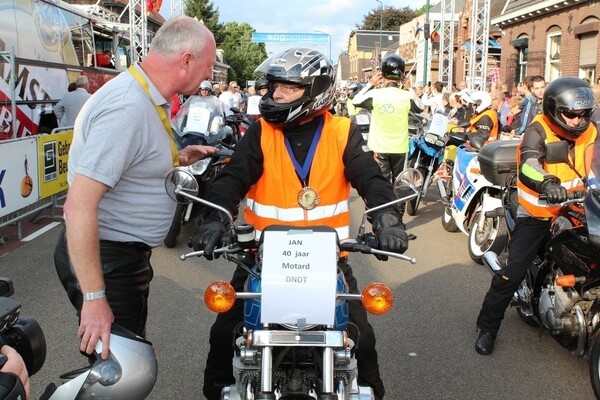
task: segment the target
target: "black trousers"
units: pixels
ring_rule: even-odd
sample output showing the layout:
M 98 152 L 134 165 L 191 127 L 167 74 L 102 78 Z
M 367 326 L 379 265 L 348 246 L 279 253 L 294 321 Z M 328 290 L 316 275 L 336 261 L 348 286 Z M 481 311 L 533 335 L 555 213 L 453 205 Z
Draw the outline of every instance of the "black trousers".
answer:
M 153 276 L 153 270 L 150 264 L 151 248 L 143 243 L 100 241 L 100 254 L 105 284 L 106 297 L 114 316 L 114 322 L 140 336 L 145 338 L 148 309 L 149 284 Z M 71 265 L 67 249 L 65 235 L 63 231 L 55 248 L 54 257 L 55 267 L 59 278 L 77 312 L 79 319 L 83 302 L 83 296 L 78 282 Z
M 509 305 L 514 293 L 524 278 L 529 267 L 542 247 L 548 239 L 551 222 L 531 217 L 517 218 L 514 231 L 508 246 L 508 258 L 506 266 L 493 276 L 490 287 L 484 299 L 481 310 L 477 319 L 477 328 L 495 336 L 499 330 L 505 311 Z
M 396 178 L 404 169 L 406 153 L 377 153 L 377 159 L 381 169 L 383 175 L 387 178 L 393 183 Z
M 235 338 L 234 329 L 243 319 L 243 300 L 237 300 L 233 308 L 226 313 L 219 314 L 210 331 L 210 347 L 205 368 L 203 392 L 208 400 L 219 400 L 222 388 L 235 382 L 232 370 L 232 362 L 234 343 Z M 385 392 L 384 386 L 379 373 L 378 356 L 375 348 L 376 340 L 372 326 L 368 322 L 366 311 L 360 302 L 353 301 L 349 303 L 349 316 L 350 322 L 357 326 L 355 330 L 350 325 L 348 329 L 349 334 L 357 346 L 356 351 L 356 356 L 358 367 L 358 384 L 373 387 L 376 398 L 382 399 Z M 338 266 L 343 272 L 351 293 L 359 293 L 357 282 L 353 275 L 352 270 L 345 260 L 338 262 Z M 244 269 L 237 268 L 231 281 L 232 286 L 237 290 L 242 290 L 248 274 Z

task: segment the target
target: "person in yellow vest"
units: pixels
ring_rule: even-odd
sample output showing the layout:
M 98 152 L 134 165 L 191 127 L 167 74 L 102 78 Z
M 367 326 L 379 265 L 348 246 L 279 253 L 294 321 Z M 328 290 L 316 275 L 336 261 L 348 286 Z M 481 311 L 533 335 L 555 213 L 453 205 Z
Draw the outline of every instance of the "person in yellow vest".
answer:
M 564 164 L 545 164 L 546 145 L 552 142 L 565 141 L 569 143 L 571 159 L 580 176 L 586 176 L 583 153 L 587 145 L 597 140 L 597 126 L 589 120 L 595 105 L 594 96 L 589 86 L 583 80 L 573 77 L 561 77 L 551 82 L 544 93 L 542 103 L 542 114 L 535 117 L 527 128 L 517 152 L 519 169 L 517 186 L 519 206 L 515 228 L 508 246 L 508 259 L 505 267 L 492 278 L 491 286 L 486 295 L 477 320 L 479 334 L 475 344 L 475 349 L 479 354 L 487 355 L 493 352 L 495 339 L 505 312 L 516 290 L 541 247 L 547 240 L 552 220 L 556 217 L 560 209 L 559 203 L 566 200 L 567 192 L 583 188 L 581 180 L 574 171 Z M 547 202 L 539 199 L 540 193 L 547 195 Z
M 348 238 L 350 217 L 349 202 L 351 186 L 355 188 L 369 209 L 395 199 L 391 183 L 382 174 L 370 150 L 366 147 L 359 129 L 348 118 L 333 116 L 328 111 L 333 100 L 335 88 L 335 73 L 327 57 L 315 50 L 306 48 L 293 48 L 275 55 L 263 62 L 256 70 L 269 81 L 270 91 L 259 102 L 261 118 L 253 123 L 238 144 L 230 161 L 215 178 L 206 196 L 208 200 L 224 207 L 236 216 L 241 201 L 245 197 L 244 220 L 255 227 L 258 235 L 269 225 L 308 226 L 322 225 L 335 228 L 340 239 Z M 243 302 L 239 301 L 228 313 L 218 315 L 210 333 L 210 348 L 205 369 L 203 392 L 208 399 L 219 399 L 222 386 L 235 383 L 232 373 L 232 338 L 234 327 L 243 320 Z M 359 302 L 350 302 L 349 320 L 357 326 L 360 336 L 360 345 L 356 352 L 359 384 L 371 386 L 379 400 L 384 397 L 385 389 L 379 373 L 374 331 L 368 322 L 365 310 Z M 382 209 L 372 218 L 373 231 L 379 238 L 379 249 L 402 253 L 408 248 L 407 237 L 398 208 L 393 206 Z M 212 258 L 214 248 L 219 245 L 226 230 L 227 217 L 218 211 L 209 208 L 199 222 L 198 228 L 190 239 L 195 250 L 204 250 L 207 258 Z M 345 257 L 340 257 L 338 266 L 344 274 L 352 293 L 358 293 L 357 282 Z M 247 276 L 246 271 L 238 267 L 231 282 L 235 288 L 242 289 Z
M 408 127 L 410 110 L 419 115 L 423 110 L 422 102 L 415 93 L 404 89 L 403 84 L 405 77 L 405 61 L 399 56 L 393 53 L 385 56 L 382 61 L 381 71 L 374 74 L 362 90 L 354 97 L 353 105 L 372 111 L 367 146 L 376 153 L 377 159 L 384 175 L 392 182 L 404 169 L 406 155 L 409 149 L 409 134 Z
M 499 133 L 499 118 L 497 112 L 492 107 L 492 99 L 490 93 L 483 91 L 477 91 L 471 94 L 471 98 L 475 103 L 475 113 L 470 119 L 470 126 L 467 130 L 469 139 L 476 136 L 481 137 L 486 143 L 497 140 Z
M 346 86 L 347 94 L 347 99 L 346 103 L 347 111 L 347 117 L 351 117 L 358 114 L 362 108 L 354 106 L 353 101 L 356 94 L 362 89 L 362 85 L 357 82 L 352 82 Z

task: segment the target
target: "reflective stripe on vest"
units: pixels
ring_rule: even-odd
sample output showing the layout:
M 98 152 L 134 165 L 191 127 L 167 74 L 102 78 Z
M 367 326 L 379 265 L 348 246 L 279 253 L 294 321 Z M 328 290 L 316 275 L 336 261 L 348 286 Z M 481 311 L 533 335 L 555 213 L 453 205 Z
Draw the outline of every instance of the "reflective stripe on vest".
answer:
M 298 205 L 298 194 L 304 185 L 298 177 L 286 147 L 283 132 L 261 119 L 261 147 L 263 154 L 263 173 L 259 180 L 251 187 L 247 195 L 244 212 L 246 222 L 253 225 L 257 231 L 263 231 L 268 225 L 283 224 L 293 226 L 328 226 L 337 230 L 340 239 L 348 239 L 350 217 L 349 208 L 350 184 L 345 178 L 342 158 L 347 144 L 350 127 L 350 118 L 336 117 L 326 112 L 323 116 L 325 119 L 321 137 L 317 145 L 307 184 L 316 191 L 319 197 L 319 203 L 314 209 L 305 210 Z
M 470 121 L 471 124 L 470 129 L 471 132 L 476 132 L 477 130 L 475 127 L 476 124 L 482 117 L 487 115 L 492 121 L 492 126 L 490 132 L 489 138 L 484 142 L 487 143 L 494 141 L 498 138 L 499 130 L 499 125 L 498 116 L 496 111 L 492 109 L 486 109 L 485 111 L 473 117 Z
M 560 210 L 560 205 L 552 204 L 539 200 L 539 194 L 526 186 L 519 179 L 517 180 L 518 198 L 519 204 L 531 215 L 538 218 L 555 218 Z M 558 163 L 556 164 L 544 164 L 543 167 L 548 174 L 558 177 L 561 181 L 561 185 L 569 192 L 584 189 L 583 183 L 577 175 L 569 166 L 564 163 Z M 575 156 L 574 165 L 576 170 L 584 177 L 586 173 L 584 151 L 588 144 L 596 140 L 597 134 L 597 130 L 592 122 L 587 129 L 576 139 L 574 148 Z M 531 122 L 538 122 L 542 127 L 546 134 L 545 144 L 561 140 L 552 130 L 542 115 L 536 115 Z M 517 154 L 519 167 L 521 164 L 521 153 L 519 147 Z

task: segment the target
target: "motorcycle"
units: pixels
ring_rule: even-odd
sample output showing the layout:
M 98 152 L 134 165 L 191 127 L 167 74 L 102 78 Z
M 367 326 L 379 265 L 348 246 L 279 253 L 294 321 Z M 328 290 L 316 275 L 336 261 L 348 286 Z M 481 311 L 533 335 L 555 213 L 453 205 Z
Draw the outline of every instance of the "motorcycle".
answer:
M 222 167 L 226 164 L 233 151 L 233 134 L 231 128 L 224 125 L 224 120 L 221 113 L 219 100 L 213 97 L 191 96 L 184 104 L 174 119 L 172 124 L 180 147 L 195 144 L 214 146 L 220 149 L 215 155 L 198 161 L 184 168 L 194 175 L 197 180 L 203 183 L 202 190 L 207 190 L 211 181 Z M 178 203 L 168 232 L 163 242 L 166 247 L 171 248 L 176 246 L 183 225 L 194 219 L 198 215 L 199 207 L 194 207 L 193 203 L 185 204 Z
M 550 238 L 544 248 L 543 254 L 530 265 L 525 278 L 516 292 L 511 302 L 521 319 L 529 325 L 537 326 L 546 331 L 562 345 L 571 351 L 572 355 L 588 358 L 591 383 L 596 397 L 600 398 L 600 272 L 600 196 L 597 178 L 600 174 L 600 143 L 592 143 L 585 151 L 585 165 L 589 171 L 587 176 L 580 177 L 586 189 L 569 193 L 568 200 L 561 204 L 561 211 L 551 226 Z M 565 163 L 573 168 L 569 161 L 567 141 L 547 144 L 546 163 Z M 495 252 L 487 252 L 484 256 L 484 262 L 492 274 L 498 273 L 502 267 Z
M 409 132 L 414 131 L 409 140 L 409 150 L 406 163 L 409 168 L 405 168 L 398 177 L 402 182 L 410 183 L 419 189 L 418 195 L 412 200 L 407 202 L 406 211 L 411 216 L 416 215 L 420 202 L 426 195 L 434 174 L 440 166 L 443 160 L 445 146 L 449 138 L 449 133 L 447 132 L 448 120 L 447 115 L 440 113 L 435 113 L 430 120 L 414 115 L 410 117 Z
M 229 109 L 233 114 L 225 117 L 225 124 L 231 128 L 233 140 L 237 143 L 244 135 L 250 125 L 253 121 L 248 115 L 242 112 L 236 107 L 233 107 Z
M 451 177 L 449 181 L 438 181 L 438 187 L 442 201 L 445 205 L 442 217 L 442 227 L 449 232 L 461 231 L 469 237 L 468 244 L 468 252 L 472 260 L 479 264 L 483 264 L 483 254 L 487 251 L 493 251 L 499 254 L 504 250 L 508 241 L 508 235 L 505 220 L 499 215 L 492 215 L 488 213 L 502 207 L 502 201 L 503 187 L 488 180 L 481 172 L 481 167 L 478 155 L 479 151 L 483 150 L 484 154 L 493 153 L 497 147 L 502 147 L 516 154 L 516 147 L 519 141 L 497 141 L 484 146 L 483 140 L 476 136 L 469 141 L 469 145 L 462 145 L 458 147 L 455 158 L 451 168 Z
M 361 301 L 368 312 L 378 315 L 390 311 L 394 297 L 388 287 L 380 283 L 369 284 L 360 294 L 350 294 L 343 273 L 336 268 L 339 252 L 356 252 L 388 256 L 416 263 L 415 259 L 404 255 L 377 249 L 377 241 L 374 235 L 365 233 L 366 215 L 399 202 L 406 201 L 416 194 L 416 190 L 397 187 L 397 195 L 405 196 L 365 212 L 356 239 L 339 240 L 334 229 L 327 227 L 308 227 L 272 226 L 265 229 L 257 242 L 253 226 L 245 224 L 236 226 L 228 210 L 194 195 L 198 191 L 197 182 L 186 171 L 176 170 L 168 176 L 165 184 L 168 192 L 176 201 L 189 200 L 203 204 L 229 215 L 228 244 L 213 251 L 249 273 L 244 292 L 236 292 L 228 282 L 220 281 L 210 284 L 203 297 L 208 308 L 216 312 L 227 312 L 238 299 L 244 299 L 244 330 L 235 341 L 236 351 L 232 361 L 236 384 L 223 388 L 222 399 L 319 399 L 364 400 L 375 399 L 371 388 L 357 385 L 357 363 L 352 350 L 355 344 L 348 334 L 348 301 Z M 203 256 L 203 250 L 181 255 L 182 260 L 195 256 Z
M 351 121 L 355 123 L 358 127 L 366 143 L 367 139 L 368 141 L 368 136 L 370 128 L 371 112 L 365 109 L 360 108 L 358 113 L 353 115 L 350 117 Z

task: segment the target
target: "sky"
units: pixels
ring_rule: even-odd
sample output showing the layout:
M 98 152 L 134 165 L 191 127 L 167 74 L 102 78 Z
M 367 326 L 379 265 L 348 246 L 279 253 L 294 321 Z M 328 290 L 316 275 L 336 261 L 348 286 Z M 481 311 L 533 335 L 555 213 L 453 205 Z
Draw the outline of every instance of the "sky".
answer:
M 372 10 L 380 10 L 381 6 L 380 2 L 376 0 L 243 0 L 212 0 L 214 8 L 218 8 L 220 15 L 219 22 L 224 23 L 228 22 L 249 23 L 257 32 L 266 33 L 326 33 L 331 35 L 331 57 L 335 64 L 340 53 L 347 50 L 348 38 L 351 31 L 355 29 L 357 24 L 362 24 L 364 17 Z M 279 44 L 267 43 L 267 53 L 282 51 L 293 46 L 305 46 L 314 48 L 328 56 L 329 50 L 328 43 L 319 44 L 297 43 L 291 43 Z M 426 0 L 380 0 L 384 7 L 389 6 L 400 8 L 408 6 L 414 9 L 419 8 L 425 4 Z M 171 5 L 170 0 L 164 0 L 161 9 L 161 13 L 167 20 L 171 15 Z

